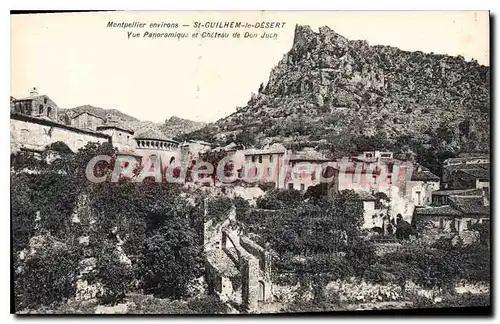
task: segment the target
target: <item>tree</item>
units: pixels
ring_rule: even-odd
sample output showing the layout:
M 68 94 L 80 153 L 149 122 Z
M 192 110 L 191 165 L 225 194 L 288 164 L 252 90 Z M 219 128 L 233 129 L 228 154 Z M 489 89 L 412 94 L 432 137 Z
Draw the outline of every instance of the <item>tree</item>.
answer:
M 142 279 L 142 285 L 146 293 L 151 293 L 163 297 L 179 298 L 187 294 L 188 289 L 188 283 L 193 279 L 197 278 L 201 273 L 202 264 L 201 249 L 197 244 L 196 233 L 188 226 L 187 221 L 179 218 L 171 221 L 154 235 L 147 238 L 143 245 L 139 271 Z
M 133 279 L 133 273 L 130 266 L 121 262 L 116 246 L 108 243 L 104 245 L 102 252 L 98 255 L 96 268 L 99 281 L 104 285 L 104 295 L 99 298 L 106 304 L 115 304 L 122 300 L 129 288 L 130 284 Z
M 28 254 L 15 278 L 16 308 L 18 310 L 25 308 L 34 308 L 43 305 L 49 306 L 54 303 L 65 301 L 75 295 L 75 283 L 79 268 L 80 252 L 75 248 L 54 240 L 52 236 L 37 237 L 43 243 L 37 244 L 35 254 Z

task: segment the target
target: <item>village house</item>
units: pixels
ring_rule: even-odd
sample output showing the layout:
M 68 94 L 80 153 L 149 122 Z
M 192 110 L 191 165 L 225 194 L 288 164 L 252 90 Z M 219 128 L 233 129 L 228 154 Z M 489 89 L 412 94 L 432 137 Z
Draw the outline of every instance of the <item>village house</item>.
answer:
M 486 223 L 490 221 L 490 213 L 489 200 L 481 190 L 472 189 L 470 190 L 454 190 L 438 191 L 433 194 L 433 207 L 423 207 L 415 209 L 415 216 L 419 230 L 425 234 L 437 235 L 445 233 L 459 233 L 472 230 L 473 225 L 477 223 Z
M 322 177 L 327 170 L 323 170 L 323 165 L 327 162 L 331 162 L 331 160 L 324 157 L 324 155 L 312 149 L 304 149 L 304 150 L 294 153 L 289 152 L 288 159 L 288 165 L 289 167 L 287 171 L 283 186 L 284 188 L 300 190 L 301 192 L 305 192 L 309 187 L 317 185 L 320 183 Z
M 12 112 L 35 117 L 53 120 L 56 121 L 58 117 L 58 107 L 48 96 L 44 95 L 39 95 L 37 88 L 32 88 L 29 93 L 28 97 L 16 99 L 12 97 L 10 103 Z
M 442 188 L 445 189 L 462 189 L 482 187 L 489 187 L 489 177 L 490 163 L 489 156 L 484 156 L 463 157 L 446 159 L 443 163 Z
M 484 191 L 486 195 L 489 195 L 490 179 L 490 173 L 489 169 L 481 168 L 474 168 L 472 169 L 461 169 L 457 170 L 451 174 L 449 184 L 449 188 L 456 189 L 460 189 L 475 188 L 480 189 Z
M 134 131 L 124 126 L 117 123 L 106 123 L 96 127 L 96 131 L 109 135 L 114 146 L 120 151 L 131 151 L 135 149 L 135 142 L 133 138 Z
M 432 193 L 440 189 L 440 178 L 432 173 L 431 173 L 429 169 L 418 164 L 414 162 L 414 166 L 412 172 L 411 179 L 405 183 L 405 196 L 411 200 L 416 206 L 424 206 L 432 204 Z
M 105 119 L 104 118 L 97 115 L 88 111 L 81 111 L 81 112 L 74 114 L 70 117 L 72 126 L 77 127 L 83 129 L 96 130 L 98 126 L 99 126 L 105 123 Z
M 366 191 L 357 192 L 359 199 L 363 204 L 363 215 L 364 219 L 363 223 L 362 228 L 371 229 L 380 229 L 383 233 L 384 226 L 384 222 L 387 218 L 388 214 L 388 208 L 377 198 L 373 195 Z
M 283 184 L 284 176 L 281 171 L 284 164 L 287 151 L 283 145 L 279 144 L 275 144 L 261 149 L 248 149 L 236 152 L 234 156 L 236 169 L 239 170 L 238 178 L 246 178 L 255 179 L 257 183 L 274 183 L 275 188 L 284 188 Z M 257 174 L 259 169 L 261 174 Z

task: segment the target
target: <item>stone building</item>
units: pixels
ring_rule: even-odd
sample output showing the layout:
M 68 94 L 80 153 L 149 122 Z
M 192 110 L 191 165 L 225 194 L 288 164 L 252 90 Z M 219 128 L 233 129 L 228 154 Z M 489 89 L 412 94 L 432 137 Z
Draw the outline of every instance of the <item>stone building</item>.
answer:
M 206 267 L 206 277 L 209 293 L 216 295 L 223 301 L 228 301 L 241 306 L 245 310 L 251 313 L 258 312 L 263 303 L 271 302 L 273 298 L 271 276 L 271 258 L 264 248 L 260 246 L 247 237 L 236 233 L 227 228 L 223 228 L 220 232 L 220 236 L 219 245 L 214 249 L 206 251 L 207 258 Z
M 488 199 L 481 190 L 460 190 L 454 191 L 450 190 L 445 192 L 442 191 L 435 193 L 434 197 L 436 197 L 435 201 L 441 205 L 430 207 L 415 208 L 415 217 L 417 225 L 424 234 L 439 234 L 455 232 L 460 233 L 464 231 L 470 231 L 475 223 L 489 223 L 490 219 L 490 208 Z
M 295 153 L 290 153 L 288 157 L 288 166 L 287 175 L 284 181 L 284 188 L 300 190 L 301 192 L 305 192 L 309 187 L 319 185 L 323 176 L 326 178 L 327 167 L 323 168 L 324 164 L 332 161 L 322 154 L 316 151 L 309 149 L 305 149 Z M 334 177 L 334 174 L 330 175 Z
M 413 202 L 417 206 L 426 206 L 432 204 L 432 193 L 440 189 L 440 178 L 432 173 L 431 173 L 429 169 L 420 165 L 415 163 L 412 172 L 411 179 L 405 183 L 405 196 Z
M 168 167 L 176 167 L 180 165 L 182 156 L 180 146 L 181 144 L 167 137 L 163 134 L 153 129 L 147 129 L 135 135 L 134 142 L 134 152 L 141 156 L 144 163 L 152 156 L 154 155 L 158 157 L 160 162 L 162 172 L 165 173 Z
M 134 135 L 134 131 L 120 124 L 116 123 L 106 123 L 96 127 L 96 131 L 106 134 L 110 136 L 112 142 L 119 152 L 124 150 L 125 152 L 134 150 L 136 145 L 133 135 Z
M 63 142 L 74 152 L 83 147 L 90 142 L 111 142 L 111 138 L 109 135 L 94 131 L 82 129 L 66 125 L 50 119 L 35 117 L 18 113 L 10 113 L 10 129 L 11 153 L 19 151 L 25 151 L 42 152 L 46 146 L 56 142 Z
M 234 160 L 235 169 L 240 170 L 238 176 L 241 178 L 248 178 L 255 182 L 274 183 L 276 188 L 284 188 L 283 182 L 284 180 L 284 176 L 282 170 L 285 163 L 285 159 L 287 152 L 286 148 L 282 145 L 276 144 L 263 149 L 248 149 L 240 151 L 236 151 L 233 156 L 235 161 Z
M 78 113 L 71 116 L 71 125 L 82 129 L 96 130 L 98 126 L 104 124 L 105 120 L 104 118 L 92 113 L 88 111 L 83 111 Z
M 49 145 L 56 142 L 64 142 L 74 153 L 90 142 L 110 142 L 117 148 L 119 155 L 133 156 L 142 163 L 148 160 L 153 155 L 159 156 L 163 172 L 171 162 L 180 163 L 181 153 L 179 143 L 154 130 L 147 130 L 137 133 L 124 125 L 116 122 L 108 121 L 88 110 L 88 106 L 78 107 L 76 114 L 63 114 L 70 120 L 69 124 L 61 122 L 58 116 L 58 107 L 47 95 L 39 95 L 35 88 L 30 91 L 30 97 L 18 99 L 11 97 L 10 104 L 11 108 L 10 121 L 11 153 L 25 151 L 42 152 Z
M 58 107 L 48 96 L 44 95 L 39 95 L 37 88 L 32 88 L 28 97 L 15 99 L 16 98 L 11 97 L 10 106 L 11 104 L 11 113 L 21 114 L 56 121 L 58 117 Z
M 360 191 L 356 193 L 358 193 L 360 201 L 363 203 L 363 212 L 364 220 L 361 228 L 369 229 L 378 228 L 383 230 L 384 226 L 384 221 L 387 217 L 388 212 L 388 208 L 382 205 L 380 201 L 374 196 L 368 192 L 364 191 Z
M 466 173 L 475 172 L 472 170 L 484 170 L 479 172 L 487 172 L 487 174 L 481 173 L 476 174 L 477 179 L 483 179 L 486 174 L 489 181 L 490 160 L 488 155 L 481 155 L 479 156 L 463 157 L 446 159 L 443 163 L 442 188 L 445 189 L 464 189 L 477 187 L 474 182 Z

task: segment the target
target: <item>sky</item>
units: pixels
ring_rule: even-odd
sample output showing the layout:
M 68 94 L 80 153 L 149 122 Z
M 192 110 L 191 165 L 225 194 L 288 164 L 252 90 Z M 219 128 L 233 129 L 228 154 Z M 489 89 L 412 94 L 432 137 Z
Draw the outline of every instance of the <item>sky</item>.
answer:
M 26 97 L 32 87 L 37 87 L 40 94 L 47 94 L 60 108 L 71 108 L 86 104 L 109 109 L 115 109 L 142 120 L 161 122 L 173 116 L 199 121 L 212 122 L 235 112 L 237 107 L 244 106 L 262 82 L 266 84 L 271 70 L 292 46 L 295 24 L 310 25 L 314 30 L 323 25 L 352 40 L 366 40 L 371 45 L 389 45 L 412 51 L 431 52 L 456 56 L 461 55 L 467 60 L 476 59 L 480 64 L 489 65 L 489 12 L 455 11 L 409 11 L 405 12 L 361 11 L 354 12 L 326 11 L 306 11 L 194 12 L 170 11 L 118 12 L 11 15 L 11 96 Z M 128 39 L 126 29 L 106 27 L 109 21 L 143 22 L 147 24 L 144 29 L 128 29 L 128 31 L 181 32 L 195 33 L 194 22 L 199 21 L 285 22 L 285 28 L 248 31 L 278 33 L 278 39 L 143 39 Z M 149 29 L 148 24 L 157 22 L 179 23 L 179 29 Z M 216 30 L 232 34 L 236 29 Z

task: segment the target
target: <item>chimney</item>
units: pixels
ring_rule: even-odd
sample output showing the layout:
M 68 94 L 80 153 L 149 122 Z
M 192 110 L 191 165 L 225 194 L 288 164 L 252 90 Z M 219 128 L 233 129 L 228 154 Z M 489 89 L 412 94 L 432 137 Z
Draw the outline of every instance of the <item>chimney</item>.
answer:
M 29 94 L 31 98 L 32 97 L 38 96 L 39 92 L 38 94 L 38 89 L 35 87 L 34 87 L 30 90 Z

